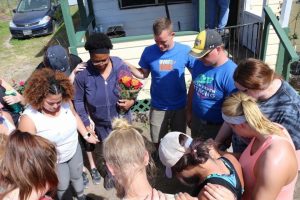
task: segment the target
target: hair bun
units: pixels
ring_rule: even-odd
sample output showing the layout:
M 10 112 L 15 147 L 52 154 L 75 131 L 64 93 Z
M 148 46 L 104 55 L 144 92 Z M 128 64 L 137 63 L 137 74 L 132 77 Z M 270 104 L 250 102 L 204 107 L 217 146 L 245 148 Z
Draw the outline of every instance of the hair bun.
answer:
M 126 119 L 122 118 L 114 118 L 112 122 L 112 129 L 114 130 L 127 129 L 132 127 Z

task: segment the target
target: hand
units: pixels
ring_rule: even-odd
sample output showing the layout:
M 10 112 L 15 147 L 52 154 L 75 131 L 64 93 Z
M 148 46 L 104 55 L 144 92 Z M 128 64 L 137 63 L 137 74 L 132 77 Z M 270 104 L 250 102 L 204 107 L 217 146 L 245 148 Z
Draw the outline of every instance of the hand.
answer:
M 117 103 L 117 104 L 120 108 L 121 109 L 126 111 L 130 109 L 133 105 L 135 101 L 134 100 L 120 99 Z
M 16 103 L 19 103 L 21 100 L 19 96 L 18 95 L 14 96 L 12 95 L 8 95 L 10 96 L 4 96 L 3 99 L 8 105 L 12 105 Z
M 209 200 L 236 200 L 236 198 L 234 194 L 232 192 L 225 188 L 221 186 L 216 185 L 209 183 L 204 186 L 204 193 L 203 193 L 205 197 Z
M 99 139 L 94 129 L 94 125 L 90 124 L 89 126 L 86 126 L 86 130 L 90 133 L 91 133 L 92 136 L 98 140 L 99 143 Z
M 81 62 L 83 63 L 79 63 L 76 67 L 72 72 L 72 73 L 77 74 L 78 72 L 82 71 L 87 67 L 87 63 L 85 62 Z
M 95 124 L 93 120 L 89 117 L 89 119 L 90 123 L 89 128 L 91 131 L 95 131 Z
M 98 137 L 94 134 L 90 133 L 92 134 L 88 137 L 87 138 L 83 138 L 89 143 L 95 144 L 99 142 Z
M 198 200 L 198 198 L 190 196 L 188 193 L 183 193 L 179 192 L 181 193 L 175 194 L 175 200 Z

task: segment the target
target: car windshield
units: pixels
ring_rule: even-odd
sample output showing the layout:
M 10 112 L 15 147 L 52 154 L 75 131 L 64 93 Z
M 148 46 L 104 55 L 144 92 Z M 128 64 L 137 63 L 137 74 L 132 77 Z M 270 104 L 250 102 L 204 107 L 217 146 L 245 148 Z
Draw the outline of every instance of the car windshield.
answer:
M 17 12 L 22 12 L 37 11 L 47 9 L 50 5 L 50 1 L 48 0 L 21 0 L 21 1 L 17 9 Z

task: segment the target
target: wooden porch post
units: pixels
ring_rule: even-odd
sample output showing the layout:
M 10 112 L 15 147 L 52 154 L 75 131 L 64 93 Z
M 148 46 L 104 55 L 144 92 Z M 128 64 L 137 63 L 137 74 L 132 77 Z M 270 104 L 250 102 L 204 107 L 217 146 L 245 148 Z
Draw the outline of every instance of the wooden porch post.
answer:
M 89 12 L 89 16 L 93 16 L 94 18 L 94 16 L 93 1 L 91 0 L 87 0 Z M 95 21 L 94 19 L 92 22 L 93 27 L 95 27 L 96 26 Z
M 84 0 L 77 0 L 79 13 L 80 15 L 80 25 L 81 27 L 85 27 L 87 23 L 88 19 L 87 21 L 87 16 L 85 8 L 83 1 Z
M 198 16 L 199 16 L 198 22 L 199 20 L 199 32 L 203 31 L 204 29 L 205 31 L 205 12 L 206 8 L 205 4 L 205 0 L 199 0 L 199 4 L 198 2 L 199 8 L 198 6 L 199 12 L 198 10 L 199 14 Z
M 72 16 L 71 16 L 69 7 L 68 0 L 60 0 L 62 11 L 64 21 L 68 38 L 69 44 L 70 45 L 69 49 L 71 53 L 77 55 L 76 39 L 74 26 L 73 23 Z
M 282 74 L 282 77 L 287 81 L 289 80 L 290 64 L 291 64 L 290 59 L 286 50 L 281 42 L 279 46 L 278 54 L 277 58 L 276 67 L 276 73 L 281 74 Z M 289 30 L 289 28 L 283 28 L 283 29 L 288 36 Z
M 265 17 L 264 25 L 263 29 L 262 40 L 262 45 L 259 58 L 264 61 L 265 61 L 267 48 L 268 42 L 269 31 L 270 25 L 270 19 L 267 17 Z

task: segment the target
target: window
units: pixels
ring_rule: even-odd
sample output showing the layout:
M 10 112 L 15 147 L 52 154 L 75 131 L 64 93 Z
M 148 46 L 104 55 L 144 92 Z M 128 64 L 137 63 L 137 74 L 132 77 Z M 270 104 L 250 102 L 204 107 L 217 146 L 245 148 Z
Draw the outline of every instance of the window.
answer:
M 135 8 L 139 7 L 154 6 L 159 5 L 163 5 L 165 2 L 165 0 L 119 0 L 119 5 L 121 9 Z M 168 4 L 183 3 L 191 2 L 191 0 L 167 0 Z

